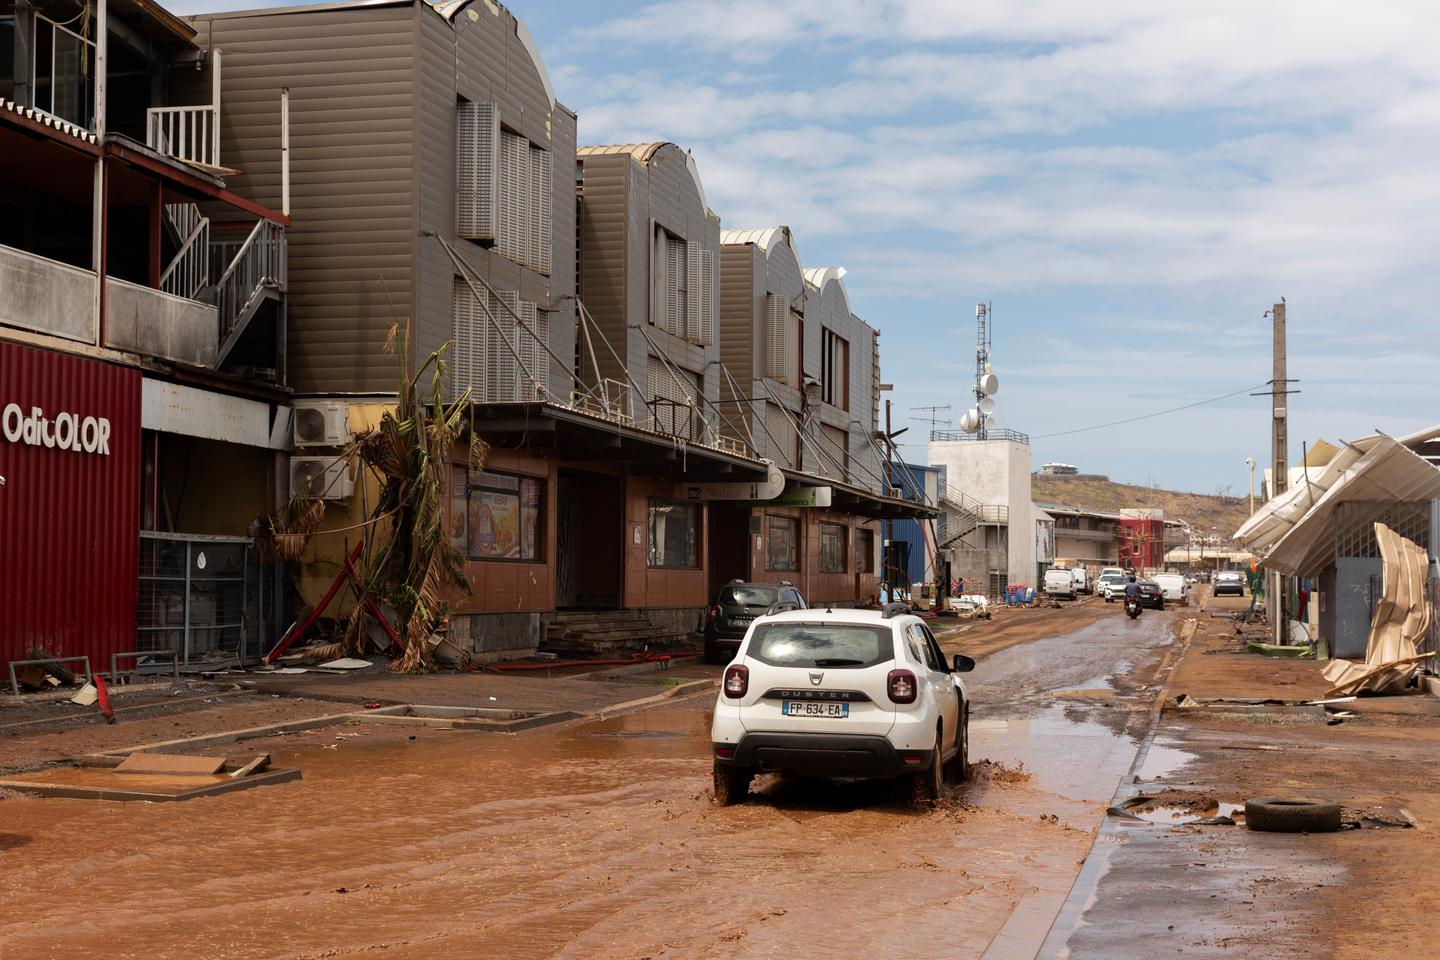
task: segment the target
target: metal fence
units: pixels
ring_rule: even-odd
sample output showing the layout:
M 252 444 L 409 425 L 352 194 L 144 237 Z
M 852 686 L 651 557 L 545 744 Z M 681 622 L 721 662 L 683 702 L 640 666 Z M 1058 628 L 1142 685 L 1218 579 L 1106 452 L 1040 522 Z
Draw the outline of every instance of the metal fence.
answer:
M 140 536 L 139 595 L 137 609 L 138 650 L 145 652 L 174 651 L 183 665 L 220 664 L 254 661 L 273 643 L 277 619 L 275 570 L 264 565 L 248 539 L 144 532 Z

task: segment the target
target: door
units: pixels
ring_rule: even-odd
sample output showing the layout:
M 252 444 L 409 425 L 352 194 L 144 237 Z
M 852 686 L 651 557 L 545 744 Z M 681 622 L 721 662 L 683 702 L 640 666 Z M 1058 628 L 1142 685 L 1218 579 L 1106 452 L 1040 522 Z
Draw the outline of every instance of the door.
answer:
M 942 753 L 947 753 L 956 742 L 959 718 L 959 708 L 958 695 L 942 650 L 928 628 L 921 624 L 916 624 L 910 628 L 919 632 L 926 657 L 927 679 L 941 714 L 943 727 L 942 742 Z
M 720 501 L 709 502 L 708 547 L 709 591 L 712 598 L 717 595 L 721 586 L 732 580 L 750 580 L 751 507 Z
M 624 558 L 624 519 L 622 478 L 614 475 L 562 469 L 558 475 L 557 510 L 556 604 L 559 609 L 619 609 L 622 595 Z

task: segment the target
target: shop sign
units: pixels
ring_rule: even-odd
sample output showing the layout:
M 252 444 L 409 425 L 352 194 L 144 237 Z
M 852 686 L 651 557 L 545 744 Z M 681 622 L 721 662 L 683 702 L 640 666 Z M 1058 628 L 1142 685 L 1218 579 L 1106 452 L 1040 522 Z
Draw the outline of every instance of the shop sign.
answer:
M 81 415 L 73 412 L 61 412 L 51 417 L 41 407 L 33 406 L 27 412 L 19 403 L 9 403 L 0 412 L 0 436 L 7 442 L 106 456 L 110 455 L 109 443 L 111 424 L 108 418 Z
M 756 503 L 755 505 L 782 507 L 827 508 L 832 505 L 833 488 L 829 486 L 794 486 L 787 489 L 773 499 Z

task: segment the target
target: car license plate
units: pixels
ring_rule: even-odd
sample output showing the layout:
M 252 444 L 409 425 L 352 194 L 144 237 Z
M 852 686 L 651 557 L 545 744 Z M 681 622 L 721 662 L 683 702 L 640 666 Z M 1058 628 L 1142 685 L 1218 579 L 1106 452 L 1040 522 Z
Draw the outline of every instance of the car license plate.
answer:
M 848 718 L 848 703 L 793 701 L 782 701 L 782 714 L 788 716 L 830 718 Z

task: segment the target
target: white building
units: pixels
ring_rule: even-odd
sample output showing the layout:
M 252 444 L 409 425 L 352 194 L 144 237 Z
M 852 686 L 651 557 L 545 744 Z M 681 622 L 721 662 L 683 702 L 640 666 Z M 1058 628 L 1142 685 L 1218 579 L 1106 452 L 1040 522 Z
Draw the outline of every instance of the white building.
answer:
M 933 431 L 928 448 L 929 464 L 946 468 L 946 487 L 940 503 L 945 512 L 945 534 L 940 544 L 941 553 L 950 559 L 955 576 L 986 583 L 989 593 L 996 594 L 1007 584 L 1039 585 L 1043 569 L 1054 557 L 1042 555 L 1053 542 L 1053 518 L 1033 504 L 1031 488 L 1031 450 L 1027 434 L 990 428 L 985 439 L 959 431 Z

